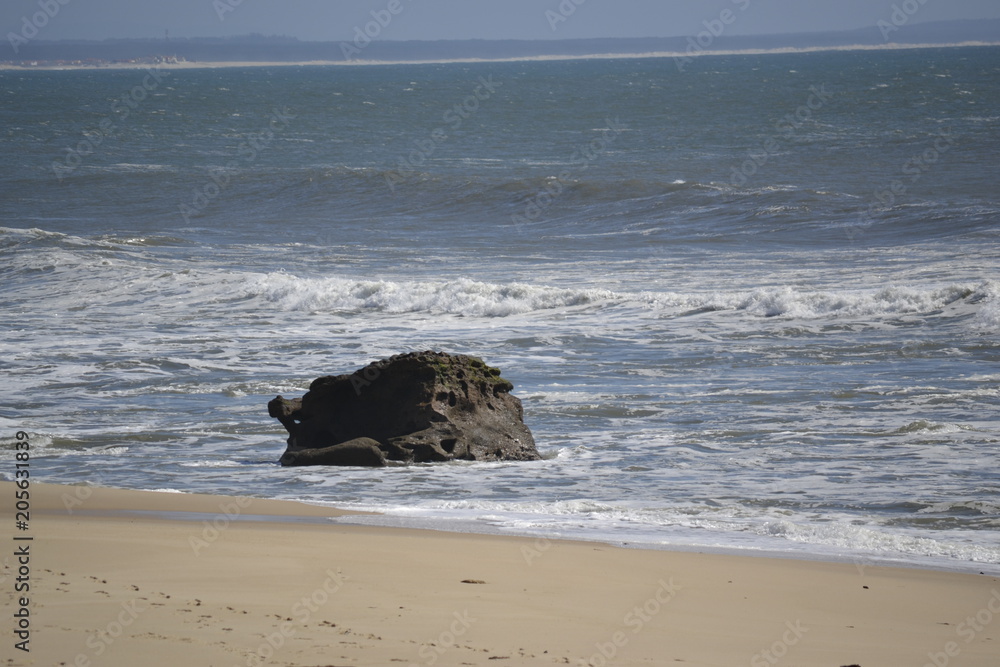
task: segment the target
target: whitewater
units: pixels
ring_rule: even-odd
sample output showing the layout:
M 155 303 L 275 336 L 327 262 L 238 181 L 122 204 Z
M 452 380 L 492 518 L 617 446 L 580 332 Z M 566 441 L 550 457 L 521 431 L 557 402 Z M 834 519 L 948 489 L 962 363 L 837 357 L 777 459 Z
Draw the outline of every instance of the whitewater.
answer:
M 109 113 L 108 101 L 134 85 L 130 71 L 0 72 L 12 102 L 0 119 L 0 304 L 4 315 L 0 340 L 0 478 L 13 479 L 15 433 L 31 435 L 33 476 L 44 482 L 291 499 L 380 513 L 342 521 L 595 540 L 653 548 L 719 550 L 1000 572 L 1000 262 L 1000 166 L 1000 69 L 995 46 L 899 51 L 701 56 L 680 73 L 669 58 L 336 67 L 177 69 L 71 173 L 55 177 L 50 166 Z M 317 376 L 351 372 L 381 357 L 425 348 L 480 356 L 513 381 L 543 461 L 395 466 L 381 470 L 280 468 L 285 432 L 265 408 L 274 395 L 300 396 Z M 502 84 L 456 129 L 442 120 L 482 79 Z M 399 159 L 444 125 L 447 136 L 399 181 Z M 777 125 L 807 101 L 813 87 L 829 96 L 788 134 Z M 277 108 L 286 119 L 250 158 L 240 147 L 261 133 Z M 200 210 L 182 212 L 209 183 L 225 184 Z M 773 148 L 751 173 L 745 161 L 764 145 Z M 891 202 L 879 195 L 906 180 Z

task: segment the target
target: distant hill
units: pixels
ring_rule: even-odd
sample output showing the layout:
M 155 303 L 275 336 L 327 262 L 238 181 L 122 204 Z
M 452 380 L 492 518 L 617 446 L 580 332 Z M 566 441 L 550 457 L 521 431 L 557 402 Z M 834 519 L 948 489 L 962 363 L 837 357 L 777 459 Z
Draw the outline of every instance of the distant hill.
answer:
M 886 24 L 850 31 L 746 36 L 702 35 L 702 45 L 696 47 L 698 34 L 665 38 L 607 39 L 388 41 L 363 39 L 341 42 L 305 42 L 292 38 L 255 35 L 234 38 L 138 39 L 91 41 L 52 41 L 34 40 L 20 46 L 17 56 L 4 62 L 46 61 L 117 62 L 169 57 L 198 62 L 287 62 L 365 60 L 380 61 L 413 61 L 521 58 L 551 56 L 574 57 L 602 54 L 630 55 L 662 52 L 763 50 L 918 44 L 948 44 L 974 42 L 1000 43 L 1000 20 L 988 20 L 890 24 Z

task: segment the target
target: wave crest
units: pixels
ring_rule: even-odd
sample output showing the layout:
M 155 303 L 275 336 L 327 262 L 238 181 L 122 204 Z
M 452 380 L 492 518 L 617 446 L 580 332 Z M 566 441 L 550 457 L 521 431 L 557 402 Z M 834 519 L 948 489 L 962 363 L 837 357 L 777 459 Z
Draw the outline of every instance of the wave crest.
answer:
M 614 292 L 597 289 L 570 289 L 530 285 L 521 283 L 495 284 L 463 278 L 448 281 L 432 282 L 374 280 L 370 281 L 335 277 L 317 278 L 302 278 L 284 273 L 269 273 L 252 280 L 246 287 L 247 296 L 262 298 L 284 309 L 328 312 L 345 311 L 375 311 L 391 313 L 426 312 L 486 317 L 500 317 L 523 314 L 535 311 L 586 305 L 615 298 Z
M 990 283 L 974 286 L 958 284 L 935 289 L 889 286 L 874 290 L 821 291 L 798 289 L 786 286 L 744 291 L 694 293 L 644 292 L 623 293 L 594 287 L 569 288 L 521 283 L 492 283 L 467 278 L 433 281 L 368 280 L 344 277 L 300 277 L 282 272 L 253 275 L 244 287 L 244 297 L 262 299 L 285 311 L 414 313 L 419 312 L 477 317 L 504 317 L 563 308 L 590 306 L 597 308 L 622 307 L 629 309 L 651 310 L 661 316 L 679 316 L 720 311 L 740 313 L 752 317 L 814 320 L 871 319 L 911 316 L 971 316 L 977 326 L 989 326 L 998 299 L 992 297 L 994 288 Z

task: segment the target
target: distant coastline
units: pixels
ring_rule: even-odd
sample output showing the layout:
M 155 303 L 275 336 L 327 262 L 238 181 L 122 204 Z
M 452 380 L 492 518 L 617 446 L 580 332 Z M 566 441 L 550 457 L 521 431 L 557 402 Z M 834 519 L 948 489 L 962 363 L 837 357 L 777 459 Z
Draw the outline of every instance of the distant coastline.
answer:
M 1000 45 L 1000 19 L 912 23 L 902 17 L 894 24 L 872 25 L 858 30 L 787 34 L 757 35 L 729 35 L 723 26 L 707 24 L 699 33 L 669 37 L 520 40 L 511 39 L 416 41 L 381 40 L 357 30 L 355 37 L 345 41 L 308 42 L 289 37 L 254 35 L 224 38 L 112 39 L 102 41 L 18 39 L 6 58 L 0 49 L 0 69 L 123 69 L 153 67 L 176 69 L 228 67 L 463 63 L 636 58 L 677 58 L 680 70 L 698 56 L 744 54 L 748 55 L 832 51 L 887 50 Z
M 703 50 L 695 53 L 680 51 L 665 51 L 638 53 L 557 54 L 485 58 L 467 57 L 405 60 L 338 60 L 268 61 L 246 60 L 194 61 L 174 59 L 147 59 L 134 62 L 114 62 L 48 63 L 40 60 L 37 64 L 18 64 L 0 61 L 0 71 L 128 70 L 153 68 L 175 70 L 259 67 L 288 67 L 339 66 L 343 67 L 467 63 L 554 61 L 609 59 L 696 58 L 706 56 L 745 55 L 770 55 L 840 51 L 889 51 L 923 49 L 980 47 L 999 47 L 999 41 L 973 41 L 950 43 L 913 43 L 861 44 L 830 46 Z

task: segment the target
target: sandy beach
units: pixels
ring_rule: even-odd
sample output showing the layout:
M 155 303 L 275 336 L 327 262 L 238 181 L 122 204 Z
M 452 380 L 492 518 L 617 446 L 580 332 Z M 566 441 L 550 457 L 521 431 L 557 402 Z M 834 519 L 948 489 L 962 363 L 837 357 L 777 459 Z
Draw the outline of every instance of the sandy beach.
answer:
M 343 512 L 290 502 L 32 484 L 29 529 L 15 530 L 14 484 L 2 483 L 4 521 L 9 528 L 2 573 L 4 601 L 9 612 L 2 632 L 4 665 L 190 665 L 228 667 L 248 665 L 689 665 L 694 666 L 779 665 L 819 667 L 994 666 L 1000 657 L 1000 581 L 992 576 L 739 556 L 624 549 L 598 544 L 337 525 L 327 519 Z

